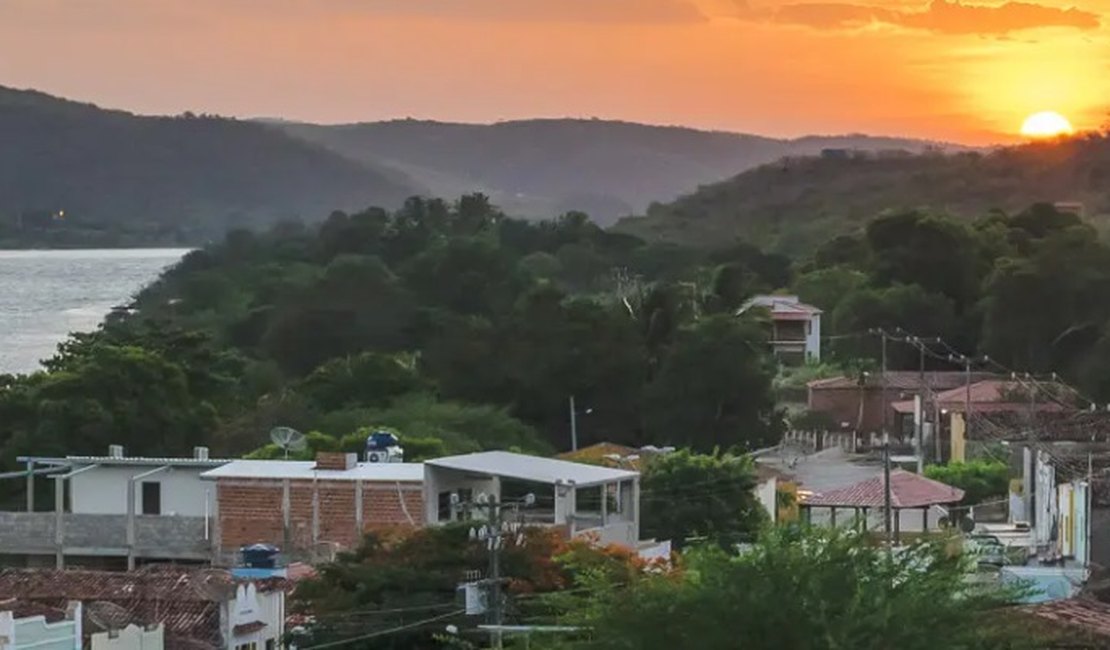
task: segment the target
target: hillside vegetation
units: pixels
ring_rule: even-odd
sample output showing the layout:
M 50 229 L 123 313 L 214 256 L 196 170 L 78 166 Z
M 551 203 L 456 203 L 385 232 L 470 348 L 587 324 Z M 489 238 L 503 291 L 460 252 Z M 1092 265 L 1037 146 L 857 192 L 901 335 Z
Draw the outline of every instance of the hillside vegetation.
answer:
M 383 164 L 400 169 L 442 197 L 481 190 L 511 215 L 539 218 L 572 210 L 584 211 L 603 226 L 622 216 L 643 212 L 652 201 L 667 201 L 702 184 L 724 179 L 744 170 L 789 155 L 815 154 L 827 147 L 920 151 L 930 144 L 916 140 L 862 136 L 817 137 L 783 140 L 752 135 L 601 120 L 537 119 L 483 125 L 407 120 L 330 126 L 278 123 L 285 131 L 358 161 Z
M 625 219 L 617 229 L 645 238 L 701 246 L 717 246 L 741 239 L 783 252 L 807 252 L 831 236 L 860 229 L 868 220 L 885 211 L 924 208 L 970 219 L 996 209 L 1013 212 L 1037 202 L 1082 202 L 1087 216 L 1099 226 L 1110 212 L 1110 140 L 1103 134 L 1072 139 L 1011 147 L 985 153 L 856 155 L 848 159 L 796 158 L 765 165 L 716 184 L 706 186 L 671 203 L 651 205 L 645 217 Z
M 317 218 L 334 208 L 358 209 L 374 203 L 396 204 L 415 190 L 401 175 L 360 164 L 260 124 L 205 116 L 146 117 L 58 99 L 41 93 L 0 88 L 0 240 L 19 239 L 22 231 L 30 231 L 26 239 L 50 242 L 52 238 L 64 240 L 64 231 L 76 231 L 93 238 L 107 231 L 124 232 L 133 240 L 200 242 L 209 237 L 221 237 L 229 227 L 262 226 L 289 218 Z

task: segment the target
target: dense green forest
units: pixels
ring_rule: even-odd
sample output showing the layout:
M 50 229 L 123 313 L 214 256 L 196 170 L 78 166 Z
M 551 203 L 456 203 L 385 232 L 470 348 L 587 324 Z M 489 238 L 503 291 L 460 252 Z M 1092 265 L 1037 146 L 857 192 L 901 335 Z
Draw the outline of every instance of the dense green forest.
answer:
M 875 218 L 862 233 L 833 238 L 804 258 L 792 259 L 742 243 L 706 250 L 653 243 L 600 228 L 579 212 L 538 223 L 507 218 L 481 194 L 449 202 L 413 198 L 393 213 L 376 207 L 354 214 L 335 212 L 316 228 L 285 222 L 265 232 L 233 231 L 221 242 L 193 252 L 110 318 L 98 332 L 73 336 L 38 374 L 4 378 L 0 396 L 0 457 L 10 467 L 18 454 L 100 453 L 113 442 L 137 454 L 178 454 L 205 443 L 221 454 L 246 453 L 264 446 L 271 426 L 286 424 L 311 433 L 314 446 L 359 446 L 367 427 L 386 426 L 400 430 L 413 456 L 507 447 L 542 453 L 569 448 L 568 398 L 576 397 L 580 444 L 598 441 L 748 450 L 774 442 L 785 423 L 773 393 L 776 364 L 768 353 L 765 324 L 759 314 L 735 312 L 754 293 L 790 289 L 825 311 L 827 361 L 849 367 L 878 354 L 878 342 L 866 332 L 878 327 L 943 338 L 960 351 L 983 353 L 1020 370 L 1059 372 L 1098 399 L 1110 398 L 1110 307 L 1102 298 L 1110 288 L 1110 249 L 1079 218 L 1040 204 L 1011 216 L 992 212 L 971 223 L 913 211 Z M 918 354 L 908 346 L 891 346 L 891 367 L 916 368 Z
M 944 213 L 970 222 L 996 208 L 1014 213 L 1038 202 L 1081 202 L 1093 223 L 1104 224 L 1110 212 L 1110 197 L 1105 180 L 1110 176 L 1110 134 L 1090 133 L 1072 138 L 1031 143 L 987 151 L 916 155 L 895 151 L 872 153 L 857 151 L 844 156 L 792 157 L 743 172 L 730 179 L 702 187 L 672 202 L 650 206 L 645 217 L 625 219 L 617 229 L 647 239 L 710 247 L 740 238 L 772 250 L 803 256 L 826 239 L 860 229 L 883 211 L 919 209 Z

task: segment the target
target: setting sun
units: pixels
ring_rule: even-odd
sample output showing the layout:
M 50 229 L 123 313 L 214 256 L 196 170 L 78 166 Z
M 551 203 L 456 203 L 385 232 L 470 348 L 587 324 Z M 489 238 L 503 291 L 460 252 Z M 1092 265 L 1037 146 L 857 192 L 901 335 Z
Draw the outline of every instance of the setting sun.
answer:
M 1053 111 L 1043 111 L 1031 115 L 1026 118 L 1021 127 L 1021 134 L 1030 137 L 1038 138 L 1051 137 L 1070 134 L 1074 131 L 1071 123 L 1062 115 Z

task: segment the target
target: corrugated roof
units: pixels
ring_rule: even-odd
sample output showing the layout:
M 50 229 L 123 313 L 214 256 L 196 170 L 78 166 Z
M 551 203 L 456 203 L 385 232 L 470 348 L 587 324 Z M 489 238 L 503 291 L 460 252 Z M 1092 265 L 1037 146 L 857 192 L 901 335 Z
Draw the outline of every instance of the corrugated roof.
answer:
M 574 482 L 579 485 L 591 485 L 630 479 L 639 476 L 639 472 L 611 468 L 501 451 L 490 451 L 447 457 L 426 461 L 425 465 L 480 474 L 549 484 Z
M 213 480 L 224 479 L 275 479 L 341 481 L 355 481 L 422 482 L 424 476 L 423 463 L 361 463 L 349 470 L 316 470 L 316 461 L 256 460 L 234 460 L 222 466 L 203 473 L 200 478 Z
M 892 508 L 914 508 L 958 502 L 964 497 L 964 491 L 953 487 L 901 469 L 891 471 L 890 480 L 891 504 Z M 885 483 L 883 475 L 879 475 L 848 486 L 813 495 L 803 501 L 803 505 L 846 507 L 885 507 Z
M 39 464 L 48 465 L 96 465 L 119 466 L 167 466 L 209 468 L 214 468 L 233 461 L 233 459 L 197 459 L 189 457 L 171 457 L 167 458 L 153 457 L 133 457 L 87 456 L 45 457 L 21 456 L 16 459 L 22 463 L 33 461 Z
M 741 314 L 753 308 L 761 308 L 768 309 L 773 319 L 789 319 L 793 318 L 806 319 L 812 316 L 821 314 L 822 310 L 814 306 L 801 302 L 797 296 L 781 295 L 760 295 L 752 298 L 741 306 L 736 314 Z

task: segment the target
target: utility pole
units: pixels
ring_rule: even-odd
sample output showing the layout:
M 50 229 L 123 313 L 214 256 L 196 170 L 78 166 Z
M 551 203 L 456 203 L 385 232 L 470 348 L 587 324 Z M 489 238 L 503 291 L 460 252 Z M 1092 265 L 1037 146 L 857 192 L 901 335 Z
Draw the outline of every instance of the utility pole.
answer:
M 576 420 L 577 412 L 576 414 L 575 398 L 572 394 L 569 398 L 569 413 L 570 419 L 571 439 L 572 451 L 578 451 L 578 444 Z
M 881 398 L 881 433 L 883 437 L 885 445 L 888 438 L 887 417 L 887 380 L 886 376 L 887 370 L 887 335 L 884 329 L 880 329 L 879 332 L 881 336 L 881 371 L 880 376 Z
M 888 551 L 892 548 L 893 544 L 892 529 L 892 497 L 889 436 L 884 433 L 883 445 L 884 487 L 884 529 Z
M 919 386 L 915 417 L 915 454 L 917 459 L 916 468 L 919 475 L 923 474 L 924 458 L 924 445 L 923 441 L 925 404 L 924 399 L 926 382 L 925 375 L 925 345 L 919 338 L 915 337 L 915 341 L 918 347 L 919 355 Z
M 965 409 L 964 418 L 965 416 L 964 437 L 965 441 L 970 438 L 971 420 L 971 359 L 964 355 L 965 367 Z

